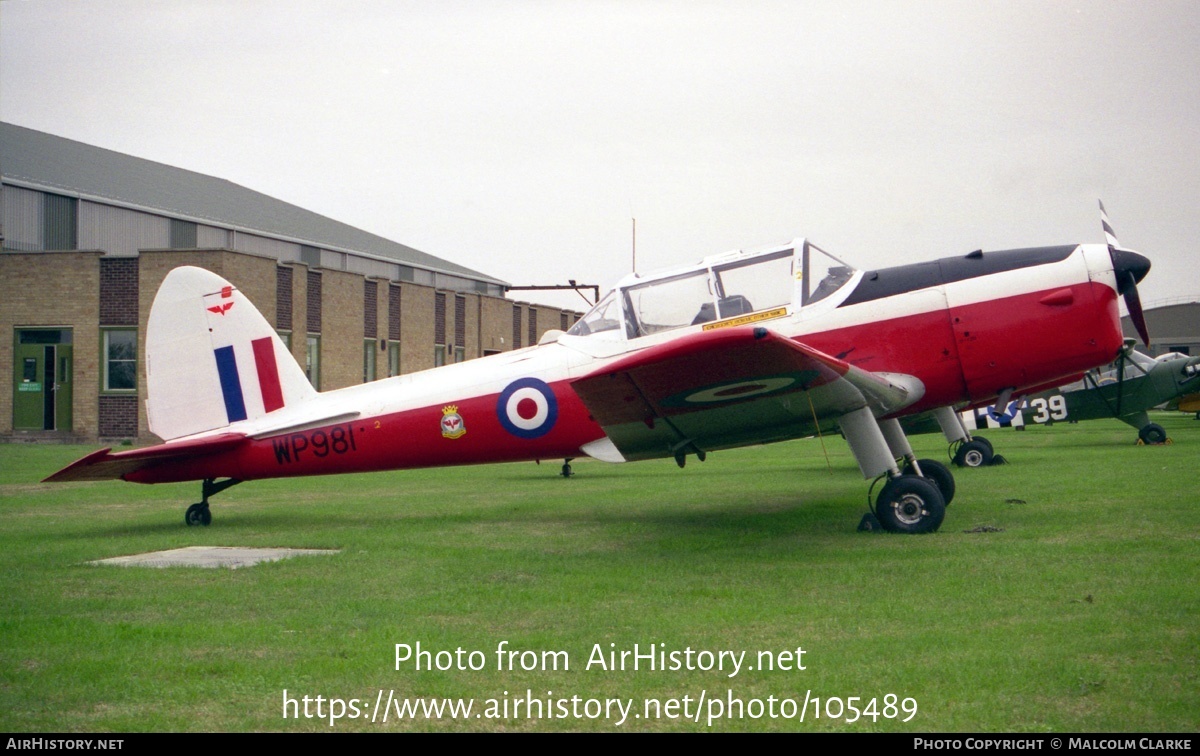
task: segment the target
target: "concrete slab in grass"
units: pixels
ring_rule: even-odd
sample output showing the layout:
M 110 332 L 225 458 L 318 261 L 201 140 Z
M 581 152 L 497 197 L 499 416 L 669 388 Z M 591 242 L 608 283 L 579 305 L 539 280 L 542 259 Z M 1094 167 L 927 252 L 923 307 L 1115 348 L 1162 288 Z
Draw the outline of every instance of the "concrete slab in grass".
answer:
M 184 548 L 97 560 L 89 563 L 99 565 L 138 566 L 162 568 L 171 567 L 236 568 L 255 565 L 261 562 L 277 561 L 295 556 L 306 555 L 326 555 L 339 553 L 339 550 L 280 548 L 223 547 L 215 546 L 194 546 Z

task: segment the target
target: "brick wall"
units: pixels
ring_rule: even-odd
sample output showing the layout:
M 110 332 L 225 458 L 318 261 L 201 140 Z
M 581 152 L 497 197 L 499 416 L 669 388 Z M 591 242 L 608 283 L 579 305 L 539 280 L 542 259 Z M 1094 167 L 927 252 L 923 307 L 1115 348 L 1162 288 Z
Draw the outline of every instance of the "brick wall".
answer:
M 405 283 L 402 287 L 402 318 L 403 326 L 401 342 L 401 373 L 409 373 L 434 367 L 434 289 L 420 285 Z
M 293 268 L 286 266 L 277 266 L 276 271 L 276 317 L 275 324 L 277 329 L 291 332 L 293 321 Z
M 480 354 L 484 351 L 506 351 L 513 348 L 512 339 L 512 321 L 513 307 L 511 301 L 494 297 L 480 297 L 478 305 L 481 311 L 480 316 L 480 332 L 477 337 Z
M 401 314 L 402 300 L 402 289 L 400 285 L 389 284 L 388 301 L 388 332 L 387 336 L 389 340 L 400 340 L 401 336 L 402 322 Z
M 367 279 L 363 281 L 363 307 L 364 311 L 363 334 L 363 339 L 374 339 L 378 337 L 378 285 L 376 281 Z
M 320 389 L 324 391 L 360 384 L 363 376 L 363 277 L 359 274 L 325 269 L 320 275 L 322 292 Z
M 102 257 L 99 262 L 100 281 L 99 296 L 99 321 L 102 326 L 136 326 L 138 322 L 139 303 L 138 298 L 138 257 Z
M 434 343 L 443 345 L 447 344 L 447 326 L 448 314 L 446 308 L 446 295 L 440 291 L 434 294 Z
M 291 348 L 292 355 L 303 370 L 305 365 L 306 357 L 308 278 L 308 267 L 301 263 L 292 263 L 287 265 L 293 272 L 292 277 L 292 320 L 293 328 Z
M 100 252 L 29 253 L 7 252 L 0 255 L 0 433 L 10 433 L 13 428 L 13 398 L 14 330 L 23 327 L 59 326 L 72 328 L 73 358 L 72 432 L 76 435 L 94 438 L 96 434 L 100 372 L 100 353 L 99 330 Z
M 306 327 L 308 333 L 320 333 L 322 328 L 323 306 L 322 300 L 323 288 L 322 274 L 316 271 L 308 270 L 306 276 L 307 284 L 306 307 Z
M 0 433 L 12 432 L 13 334 L 15 327 L 72 327 L 74 346 L 72 426 L 76 435 L 94 438 L 101 432 L 116 437 L 131 435 L 129 427 L 143 440 L 151 440 L 145 418 L 146 380 L 144 368 L 146 326 L 154 297 L 168 271 L 183 264 L 208 269 L 228 279 L 246 295 L 273 325 L 284 330 L 290 317 L 293 356 L 304 365 L 307 331 L 321 333 L 322 390 L 357 384 L 362 378 L 364 333 L 370 339 L 372 314 L 375 338 L 401 341 L 401 372 L 408 373 L 433 367 L 435 336 L 435 295 L 455 298 L 444 311 L 444 342 L 464 347 L 468 359 L 486 351 L 504 351 L 535 342 L 547 328 L 561 326 L 564 311 L 480 295 L 436 292 L 430 287 L 409 283 L 391 283 L 341 271 L 314 271 L 299 263 L 279 263 L 276 259 L 223 250 L 147 250 L 137 258 L 107 258 L 99 252 L 6 253 L 0 257 L 0 386 Z M 100 395 L 101 368 L 100 339 L 101 312 L 107 326 L 137 325 L 139 337 L 138 395 Z M 381 347 L 376 354 L 376 375 L 386 376 L 387 350 Z M 370 289 L 375 288 L 375 308 L 370 307 Z M 387 284 L 386 297 L 378 287 Z
M 100 395 L 98 405 L 98 428 L 97 435 L 101 438 L 118 438 L 122 439 L 133 438 L 139 435 L 139 401 L 137 396 Z

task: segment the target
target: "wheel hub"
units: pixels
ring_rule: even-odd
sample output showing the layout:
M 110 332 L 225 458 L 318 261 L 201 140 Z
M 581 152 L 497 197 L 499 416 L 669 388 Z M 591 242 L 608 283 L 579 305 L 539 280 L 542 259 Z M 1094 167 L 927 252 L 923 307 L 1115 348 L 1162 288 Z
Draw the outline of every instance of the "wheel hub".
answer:
M 926 513 L 924 507 L 924 501 L 918 496 L 914 494 L 906 494 L 893 504 L 894 509 L 898 520 L 907 525 L 917 524 Z

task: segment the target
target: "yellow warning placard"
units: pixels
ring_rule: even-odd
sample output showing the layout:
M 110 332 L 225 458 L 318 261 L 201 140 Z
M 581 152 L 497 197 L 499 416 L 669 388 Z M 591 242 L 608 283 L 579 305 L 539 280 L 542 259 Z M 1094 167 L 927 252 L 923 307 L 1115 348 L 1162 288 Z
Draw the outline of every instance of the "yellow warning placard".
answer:
M 705 331 L 721 328 L 745 325 L 786 316 L 787 312 L 787 307 L 781 307 L 770 310 L 743 315 L 728 319 L 706 324 L 701 329 Z

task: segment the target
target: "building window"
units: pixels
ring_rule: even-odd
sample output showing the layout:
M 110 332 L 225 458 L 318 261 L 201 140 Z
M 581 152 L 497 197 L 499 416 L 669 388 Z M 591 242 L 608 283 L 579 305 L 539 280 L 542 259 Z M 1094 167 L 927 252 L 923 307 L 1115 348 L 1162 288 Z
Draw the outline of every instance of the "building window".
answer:
M 137 361 L 137 331 L 132 329 L 111 329 L 102 331 L 102 345 L 104 357 L 103 380 L 103 391 L 136 391 Z
M 277 333 L 281 341 L 283 342 L 289 353 L 291 352 L 292 342 L 292 335 L 291 331 L 283 330 L 277 330 Z
M 441 344 L 435 344 L 434 365 L 436 368 L 446 364 L 446 346 Z
M 400 345 L 399 341 L 389 341 L 388 346 L 388 377 L 394 377 L 400 375 Z
M 306 344 L 306 358 L 305 369 L 306 375 L 310 383 L 315 389 L 319 390 L 320 385 L 319 381 L 320 369 L 320 335 L 311 333 L 307 335 Z
M 454 359 L 456 363 L 460 363 L 465 361 L 465 347 L 461 346 L 454 346 Z
M 363 383 L 374 381 L 376 378 L 376 353 L 377 341 L 374 339 L 364 339 L 363 344 Z

